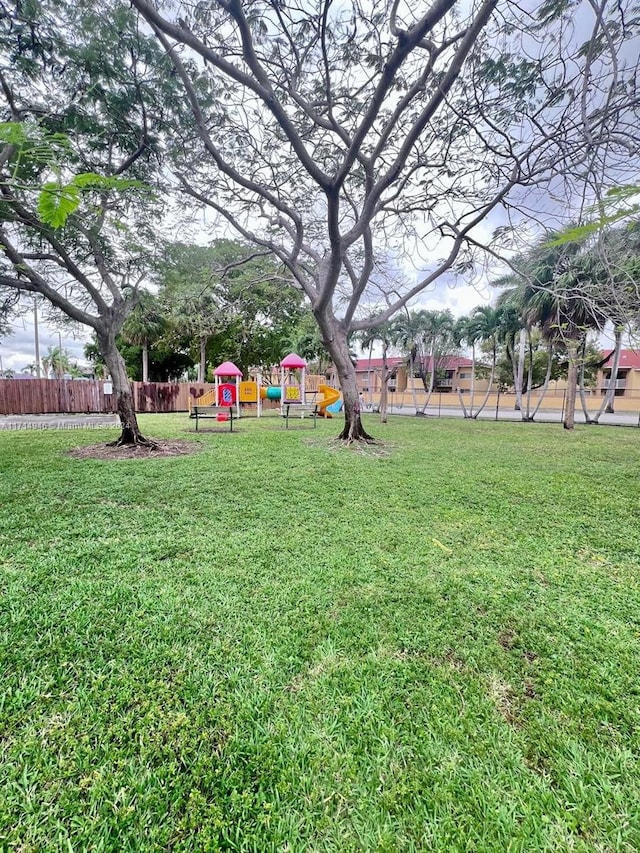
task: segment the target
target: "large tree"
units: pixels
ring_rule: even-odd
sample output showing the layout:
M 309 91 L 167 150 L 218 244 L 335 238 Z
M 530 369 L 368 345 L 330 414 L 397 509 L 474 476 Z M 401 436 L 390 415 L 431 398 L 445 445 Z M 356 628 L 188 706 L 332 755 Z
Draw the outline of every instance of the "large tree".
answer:
M 243 370 L 256 366 L 277 364 L 285 353 L 286 341 L 292 336 L 304 315 L 301 307 L 302 295 L 292 284 L 290 273 L 270 256 L 256 252 L 244 242 L 218 238 L 209 246 L 180 243 L 169 243 L 156 267 L 160 301 L 172 326 L 172 339 L 177 346 L 190 346 L 199 365 L 199 382 L 205 381 L 207 364 L 214 360 L 219 361 L 232 360 Z
M 599 312 L 610 325 L 614 339 L 614 349 L 609 363 L 610 371 L 606 392 L 596 413 L 592 415 L 588 412 L 584 391 L 581 386 L 581 398 L 587 421 L 597 423 L 604 412 L 613 413 L 620 358 L 625 332 L 633 334 L 637 328 L 640 318 L 640 222 L 636 219 L 617 227 L 604 226 L 598 233 L 584 237 L 582 250 L 576 261 L 576 273 L 574 285 L 583 298 L 592 304 L 594 312 Z
M 582 256 L 583 244 L 579 242 L 560 242 L 555 234 L 546 234 L 514 266 L 515 276 L 501 280 L 503 285 L 511 282 L 513 286 L 506 293 L 504 304 L 516 307 L 520 313 L 526 334 L 537 325 L 549 342 L 564 349 L 568 358 L 566 403 L 564 409 L 563 426 L 570 431 L 574 428 L 576 396 L 581 370 L 585 363 L 589 333 L 604 328 L 607 318 L 602 306 L 595 297 L 596 280 L 585 281 L 584 260 Z M 522 419 L 531 419 L 528 400 Z M 531 389 L 532 373 L 530 368 L 528 384 Z
M 426 287 L 454 268 L 465 271 L 473 261 L 466 253 L 482 241 L 478 226 L 500 207 L 514 217 L 518 208 L 547 203 L 549 189 L 561 174 L 570 200 L 589 149 L 629 154 L 627 111 L 634 98 L 618 55 L 621 43 L 633 35 L 632 28 L 617 26 L 631 0 L 614 3 L 544 2 L 532 16 L 518 4 L 489 0 L 461 4 L 448 0 L 416 5 L 398 0 L 375 0 L 370 4 L 322 2 L 300 6 L 261 0 L 213 0 L 164 6 L 149 0 L 132 0 L 155 32 L 173 61 L 196 121 L 197 137 L 176 126 L 174 168 L 182 191 L 250 241 L 276 254 L 304 291 L 337 370 L 345 401 L 344 439 L 363 437 L 354 367 L 349 356 L 348 335 L 376 323 L 384 323 Z M 381 276 L 379 269 L 408 248 L 411 253 L 424 240 L 439 241 L 427 270 L 405 285 Z M 591 27 L 586 46 L 577 39 L 570 20 L 577 15 Z
M 156 296 L 148 291 L 140 292 L 137 303 L 127 318 L 122 328 L 121 335 L 125 342 L 141 348 L 141 355 L 142 369 L 141 374 L 142 382 L 149 382 L 149 350 L 151 345 L 159 339 L 168 329 L 168 320 Z
M 136 15 L 126 3 L 94 1 L 83 6 L 50 0 L 6 4 L 0 23 L 0 109 L 5 122 L 0 128 L 0 289 L 5 293 L 35 292 L 57 311 L 76 322 L 91 327 L 112 378 L 122 429 L 119 443 L 145 441 L 139 431 L 125 366 L 115 340 L 126 318 L 136 304 L 153 255 L 161 206 L 150 194 L 148 185 L 157 181 L 163 114 L 171 102 L 171 77 L 167 61 L 154 40 L 140 32 Z M 172 104 L 172 114 L 180 107 L 177 101 Z

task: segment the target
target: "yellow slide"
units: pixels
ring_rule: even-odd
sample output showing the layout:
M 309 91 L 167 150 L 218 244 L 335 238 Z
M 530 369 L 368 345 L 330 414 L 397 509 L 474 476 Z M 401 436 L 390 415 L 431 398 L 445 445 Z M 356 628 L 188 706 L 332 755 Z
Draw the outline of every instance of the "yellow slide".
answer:
M 340 392 L 337 390 L 325 384 L 320 384 L 318 387 L 318 391 L 324 395 L 323 399 L 318 404 L 318 414 L 323 417 L 331 418 L 332 414 L 326 410 L 328 406 L 337 403 L 340 398 Z

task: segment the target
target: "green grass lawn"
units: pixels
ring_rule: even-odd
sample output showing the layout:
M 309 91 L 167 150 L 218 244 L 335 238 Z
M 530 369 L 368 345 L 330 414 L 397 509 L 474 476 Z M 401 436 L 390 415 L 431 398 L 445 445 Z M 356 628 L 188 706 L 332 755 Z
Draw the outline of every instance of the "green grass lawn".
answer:
M 142 416 L 143 431 L 155 437 L 193 437 L 204 449 L 194 456 L 147 460 L 98 461 L 69 459 L 65 450 L 113 437 L 113 431 L 0 432 L 0 849 L 12 851 L 337 851 L 640 851 L 640 514 L 639 509 L 640 431 L 593 427 L 566 434 L 558 426 L 397 418 L 385 426 L 367 418 L 365 426 L 387 442 L 384 454 L 333 448 L 338 421 L 285 431 L 280 420 L 241 421 L 237 433 L 186 434 L 193 425 L 183 416 Z

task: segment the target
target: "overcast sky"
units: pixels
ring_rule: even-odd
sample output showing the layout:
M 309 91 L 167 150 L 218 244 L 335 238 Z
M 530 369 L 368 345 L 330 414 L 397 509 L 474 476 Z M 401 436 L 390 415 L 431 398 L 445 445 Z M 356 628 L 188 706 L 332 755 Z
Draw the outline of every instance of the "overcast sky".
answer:
M 33 318 L 33 310 L 16 320 L 13 325 L 13 334 L 0 340 L 0 356 L 3 370 L 11 369 L 15 372 L 20 372 L 29 365 L 35 362 L 35 334 Z M 65 328 L 57 329 L 39 318 L 38 329 L 39 327 L 40 354 L 41 358 L 47 355 L 49 348 L 58 347 L 61 340 L 63 350 L 67 351 L 72 362 L 77 362 L 81 368 L 88 364 L 84 356 L 84 345 L 91 340 L 90 329 L 79 329 L 75 337 Z

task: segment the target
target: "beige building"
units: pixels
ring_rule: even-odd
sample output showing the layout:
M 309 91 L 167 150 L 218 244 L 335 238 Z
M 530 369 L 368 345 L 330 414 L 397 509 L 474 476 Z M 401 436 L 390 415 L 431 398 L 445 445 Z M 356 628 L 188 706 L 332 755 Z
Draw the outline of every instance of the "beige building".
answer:
M 447 356 L 437 362 L 434 383 L 434 392 L 440 394 L 452 394 L 456 396 L 458 391 L 464 394 L 469 394 L 471 389 L 472 361 L 466 357 L 454 356 Z M 366 397 L 372 395 L 377 398 L 382 387 L 383 358 L 359 359 L 356 365 L 358 389 Z M 387 366 L 391 373 L 388 385 L 389 393 L 411 394 L 412 390 L 410 373 L 407 364 L 407 357 L 387 357 Z M 429 359 L 420 368 L 416 366 L 413 379 L 414 388 L 419 392 L 425 393 L 425 386 L 423 380 L 423 371 L 428 388 L 430 382 L 431 364 Z M 488 385 L 487 380 L 481 378 L 476 374 L 474 386 L 478 393 L 486 392 Z
M 640 351 L 630 350 L 621 350 L 619 366 L 615 386 L 616 408 L 620 402 L 622 408 L 627 408 L 626 403 L 634 402 L 631 408 L 640 408 Z M 596 385 L 596 392 L 598 396 L 604 396 L 610 386 L 613 360 L 613 350 L 604 350 L 602 355 L 608 359 L 604 366 L 598 371 Z
M 471 385 L 472 361 L 466 357 L 450 356 L 441 360 L 436 370 L 436 379 L 430 405 L 456 407 L 460 405 L 459 391 L 466 406 L 471 402 Z M 622 350 L 616 385 L 614 409 L 618 412 L 640 412 L 640 351 Z M 426 402 L 427 396 L 420 371 L 415 377 L 413 389 L 407 366 L 407 356 L 387 358 L 388 368 L 392 371 L 389 383 L 389 403 L 393 406 L 411 406 L 414 401 L 420 406 Z M 383 369 L 382 358 L 358 359 L 356 366 L 358 387 L 366 403 L 372 403 L 375 407 L 379 403 Z M 598 373 L 595 387 L 587 391 L 586 404 L 593 415 L 597 410 L 611 380 L 612 350 L 605 350 L 602 356 L 608 359 Z M 540 403 L 541 409 L 563 411 L 565 403 L 566 380 L 551 381 Z M 511 391 L 498 393 L 495 387 L 487 399 L 487 408 L 508 407 L 515 403 L 515 394 Z M 474 386 L 474 405 L 478 406 L 485 397 L 489 381 L 476 375 Z M 531 406 L 535 408 L 542 392 L 538 389 L 533 389 L 530 400 Z M 430 363 L 425 366 L 428 385 L 430 373 Z

